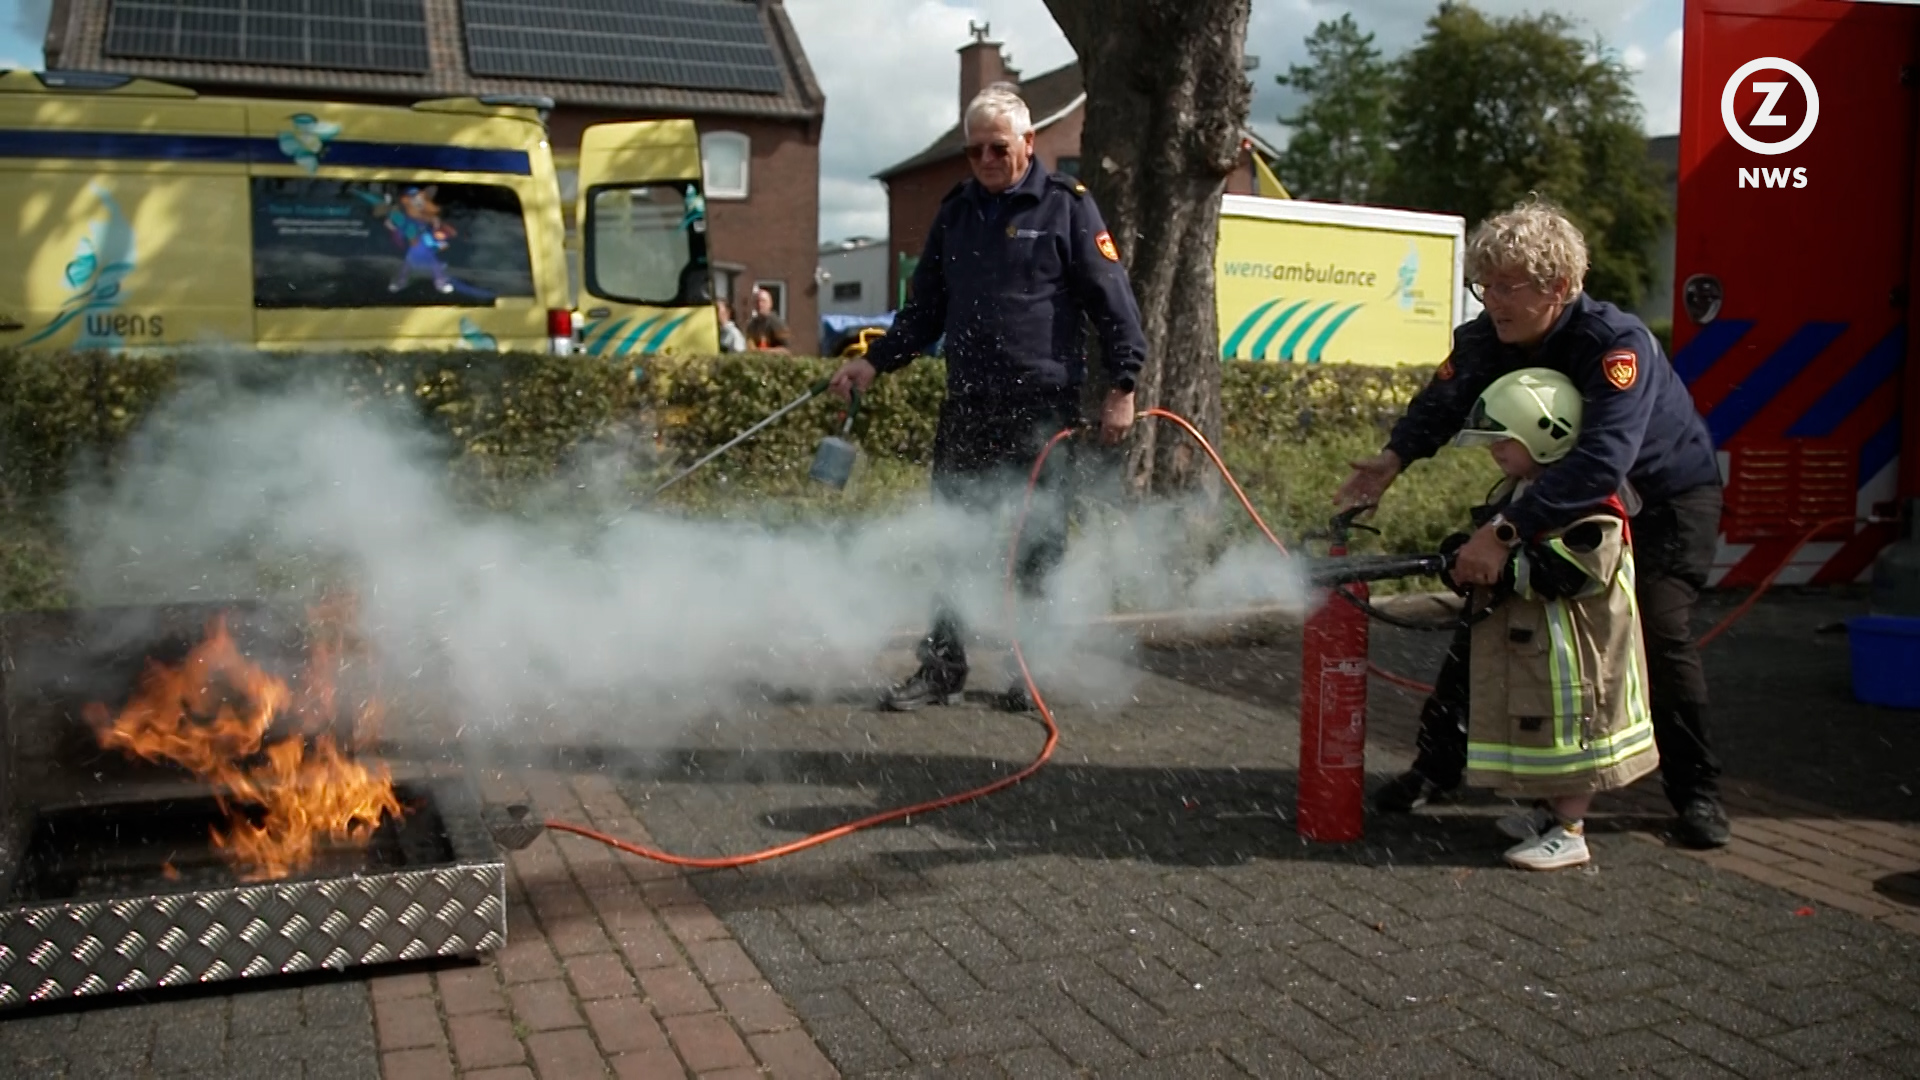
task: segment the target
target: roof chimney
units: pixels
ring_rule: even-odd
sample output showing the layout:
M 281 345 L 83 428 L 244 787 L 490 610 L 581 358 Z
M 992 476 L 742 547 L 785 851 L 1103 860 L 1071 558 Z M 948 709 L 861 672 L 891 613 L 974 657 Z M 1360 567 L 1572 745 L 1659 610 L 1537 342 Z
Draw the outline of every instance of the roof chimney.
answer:
M 1008 79 L 1009 75 L 1001 51 L 1000 43 L 988 40 L 991 24 L 970 22 L 968 28 L 974 40 L 958 50 L 960 58 L 959 92 L 961 121 L 964 126 L 965 109 L 979 92 L 991 84 Z

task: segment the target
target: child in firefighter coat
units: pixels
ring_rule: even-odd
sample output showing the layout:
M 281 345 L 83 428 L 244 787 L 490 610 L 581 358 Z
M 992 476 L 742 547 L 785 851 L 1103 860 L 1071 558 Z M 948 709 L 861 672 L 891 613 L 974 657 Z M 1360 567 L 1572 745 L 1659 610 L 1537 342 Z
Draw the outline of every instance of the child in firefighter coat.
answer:
M 1520 842 L 1504 854 L 1510 865 L 1542 870 L 1585 864 L 1591 859 L 1584 837 L 1584 818 L 1594 793 L 1624 787 L 1658 767 L 1648 702 L 1648 674 L 1636 603 L 1628 509 L 1616 495 L 1561 530 L 1532 537 L 1503 536 L 1513 547 L 1504 582 L 1512 592 L 1472 629 L 1466 783 L 1513 797 L 1539 800 L 1529 812 L 1502 819 L 1500 829 Z M 1547 369 L 1522 369 L 1499 378 L 1478 399 L 1455 445 L 1486 445 L 1506 476 L 1488 501 L 1493 512 L 1516 497 L 1549 465 L 1571 451 L 1578 436 L 1582 397 L 1568 377 Z

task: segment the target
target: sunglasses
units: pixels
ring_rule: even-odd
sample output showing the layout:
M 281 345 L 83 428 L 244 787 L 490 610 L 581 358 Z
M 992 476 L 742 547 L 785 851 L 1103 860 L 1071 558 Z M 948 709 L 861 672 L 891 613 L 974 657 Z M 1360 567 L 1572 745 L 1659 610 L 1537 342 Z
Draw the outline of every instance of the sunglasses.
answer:
M 966 157 L 971 161 L 979 161 L 986 157 L 996 160 L 1004 159 L 1010 156 L 1011 148 L 1009 144 L 996 142 L 987 144 L 968 144 L 965 148 Z

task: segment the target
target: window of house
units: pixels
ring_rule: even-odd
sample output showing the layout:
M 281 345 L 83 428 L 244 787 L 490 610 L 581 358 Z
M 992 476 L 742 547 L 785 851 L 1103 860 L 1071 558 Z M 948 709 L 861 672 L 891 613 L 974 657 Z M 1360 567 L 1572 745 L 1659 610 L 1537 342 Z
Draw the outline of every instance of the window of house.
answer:
M 858 281 L 835 283 L 832 288 L 832 299 L 837 302 L 848 302 L 859 301 L 862 297 L 862 283 Z
M 728 301 L 737 321 L 743 321 L 750 308 L 750 297 L 742 298 L 737 290 L 746 269 L 738 264 L 714 263 L 710 271 L 714 297 Z
M 1078 177 L 1080 170 L 1080 159 L 1076 157 L 1061 157 L 1057 160 L 1056 171 L 1068 175 Z
M 773 280 L 755 280 L 754 285 L 755 290 L 764 289 L 772 296 L 774 314 L 778 315 L 784 320 L 787 316 L 787 297 L 785 281 Z M 753 297 L 749 294 L 748 301 L 749 305 L 748 314 L 751 315 L 756 309 L 752 307 Z
M 596 187 L 589 193 L 588 218 L 584 231 L 588 291 L 597 296 L 633 303 L 680 306 L 704 302 L 711 296 L 704 231 L 690 202 L 698 194 L 691 183 L 664 182 L 645 185 Z
M 263 308 L 352 308 L 434 306 L 490 306 L 499 297 L 533 297 L 534 289 L 524 220 L 518 195 L 506 186 L 445 182 L 428 184 L 257 177 L 250 182 L 255 306 Z
M 708 198 L 721 199 L 745 199 L 749 196 L 750 142 L 748 136 L 735 132 L 709 132 L 701 136 L 701 148 L 705 192 Z

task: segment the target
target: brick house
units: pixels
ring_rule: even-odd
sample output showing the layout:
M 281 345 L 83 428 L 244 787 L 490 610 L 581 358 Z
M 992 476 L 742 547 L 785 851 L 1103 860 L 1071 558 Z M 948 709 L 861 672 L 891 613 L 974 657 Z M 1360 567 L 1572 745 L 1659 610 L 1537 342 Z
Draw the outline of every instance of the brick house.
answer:
M 973 24 L 974 40 L 960 48 L 956 123 L 922 151 L 874 175 L 887 189 L 889 209 L 889 297 L 894 308 L 904 301 L 904 287 L 924 243 L 925 233 L 941 200 L 954 185 L 972 176 L 964 154 L 964 136 L 960 122 L 967 104 L 984 87 L 1003 81 L 1017 84 L 1036 128 L 1034 154 L 1040 167 L 1078 175 L 1086 95 L 1077 61 L 1026 80 L 1006 64 L 1001 43 L 988 40 L 989 27 Z M 1257 152 L 1270 162 L 1278 152 L 1249 130 L 1243 136 L 1239 166 L 1228 176 L 1227 193 L 1256 194 L 1259 187 L 1252 155 Z
M 538 94 L 555 102 L 548 125 L 568 204 L 582 129 L 606 121 L 692 117 L 701 133 L 708 204 L 709 249 L 717 291 L 745 309 L 755 285 L 767 285 L 793 329 L 795 352 L 814 352 L 819 324 L 814 272 L 817 258 L 819 147 L 825 101 L 781 0 L 678 0 L 672 21 L 645 8 L 614 14 L 590 0 L 119 0 L 53 0 L 45 47 L 47 69 L 97 71 L 149 77 L 216 94 L 404 104 L 433 97 Z M 569 248 L 577 244 L 568 207 Z

